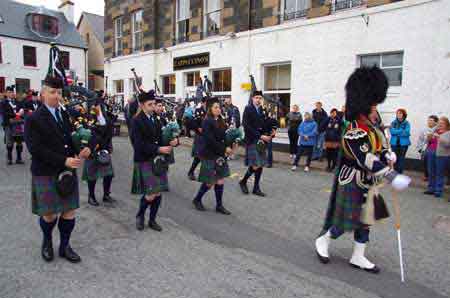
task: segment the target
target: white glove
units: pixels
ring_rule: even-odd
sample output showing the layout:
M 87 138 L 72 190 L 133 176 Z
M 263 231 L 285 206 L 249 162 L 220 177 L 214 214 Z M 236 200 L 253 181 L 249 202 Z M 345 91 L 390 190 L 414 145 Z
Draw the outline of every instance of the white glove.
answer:
M 407 188 L 411 182 L 411 178 L 408 176 L 400 174 L 399 174 L 393 179 L 392 183 L 391 183 L 393 188 L 398 191 L 401 191 Z
M 397 156 L 396 156 L 395 152 L 389 151 L 391 152 L 386 153 L 385 156 L 385 157 L 388 161 L 393 163 L 394 164 L 395 164 L 397 160 Z

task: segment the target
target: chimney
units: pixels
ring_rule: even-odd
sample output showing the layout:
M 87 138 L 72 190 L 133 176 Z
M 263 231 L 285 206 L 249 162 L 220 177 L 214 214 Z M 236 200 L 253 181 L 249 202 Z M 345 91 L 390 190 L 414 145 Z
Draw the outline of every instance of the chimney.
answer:
M 61 0 L 61 3 L 58 8 L 60 12 L 64 13 L 65 16 L 68 21 L 69 22 L 73 24 L 74 24 L 75 20 L 74 19 L 74 4 L 72 1 L 68 0 Z

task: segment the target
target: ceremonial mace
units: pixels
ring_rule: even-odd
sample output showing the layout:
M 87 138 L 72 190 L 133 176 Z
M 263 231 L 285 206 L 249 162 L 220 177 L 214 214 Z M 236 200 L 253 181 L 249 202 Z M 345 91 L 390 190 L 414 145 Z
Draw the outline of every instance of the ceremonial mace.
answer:
M 400 203 L 398 199 L 398 195 L 396 190 L 392 188 L 392 196 L 395 218 L 395 228 L 397 232 L 398 247 L 400 264 L 401 281 L 405 283 L 404 274 L 404 268 L 403 261 L 402 248 L 401 235 L 400 214 Z M 388 127 L 387 126 L 384 130 L 385 135 L 387 140 L 389 150 L 392 154 L 392 151 L 390 143 L 391 137 L 390 132 Z

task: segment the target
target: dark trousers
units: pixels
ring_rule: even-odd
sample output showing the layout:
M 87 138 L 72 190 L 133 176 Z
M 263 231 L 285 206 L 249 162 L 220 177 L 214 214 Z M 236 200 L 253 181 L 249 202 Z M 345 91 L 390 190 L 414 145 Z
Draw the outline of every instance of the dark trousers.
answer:
M 395 153 L 397 157 L 397 161 L 394 166 L 394 169 L 399 173 L 403 173 L 404 167 L 405 158 L 408 148 L 408 146 L 392 146 L 392 149 Z
M 326 150 L 326 154 L 328 163 L 328 167 L 329 169 L 333 169 L 337 166 L 336 165 L 338 154 L 339 149 L 337 148 L 328 148 Z
M 267 142 L 267 164 L 268 166 L 272 166 L 273 162 L 273 143 L 271 140 L 268 144 Z
M 424 177 L 427 178 L 429 177 L 428 166 L 428 157 L 426 151 L 423 155 L 423 159 L 424 173 Z
M 314 146 L 310 146 L 300 145 L 299 147 L 298 145 L 298 150 L 296 156 L 295 155 L 294 165 L 297 166 L 300 159 L 303 155 L 306 155 L 307 159 L 306 164 L 309 168 L 310 165 L 313 152 Z
M 297 152 L 298 134 L 296 130 L 290 130 L 288 131 L 289 143 L 289 151 L 291 155 L 295 155 Z

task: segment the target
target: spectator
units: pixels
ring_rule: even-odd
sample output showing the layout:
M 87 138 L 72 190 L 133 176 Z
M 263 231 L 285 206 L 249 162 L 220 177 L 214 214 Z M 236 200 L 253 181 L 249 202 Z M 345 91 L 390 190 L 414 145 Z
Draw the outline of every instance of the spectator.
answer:
M 338 117 L 343 121 L 345 120 L 345 111 L 346 109 L 344 104 L 341 108 L 341 110 L 337 112 Z
M 298 143 L 298 150 L 292 167 L 292 171 L 295 171 L 298 165 L 298 163 L 302 155 L 306 155 L 307 159 L 306 164 L 304 170 L 305 172 L 309 172 L 309 168 L 311 161 L 313 150 L 316 143 L 318 132 L 318 127 L 316 123 L 312 117 L 310 113 L 304 113 L 304 121 L 299 125 L 298 130 L 298 136 L 299 134 Z
M 336 166 L 339 148 L 341 139 L 342 125 L 343 121 L 338 115 L 337 109 L 333 108 L 330 113 L 330 117 L 329 117 L 325 132 L 325 147 L 327 159 L 327 171 L 332 171 Z
M 224 107 L 228 119 L 225 119 L 227 124 L 230 126 L 230 125 L 234 125 L 234 127 L 239 128 L 241 125 L 240 112 L 237 106 L 233 105 L 232 100 L 231 98 L 227 97 L 224 102 Z
M 327 112 L 322 108 L 322 103 L 320 102 L 316 102 L 315 106 L 316 106 L 312 113 L 314 121 L 316 122 L 318 131 L 318 135 L 316 139 L 316 143 L 313 150 L 313 154 L 312 159 L 316 160 L 317 159 L 321 159 L 323 154 L 323 148 L 324 142 L 325 132 L 328 116 Z
M 427 123 L 427 127 L 423 130 L 419 136 L 419 138 L 416 147 L 417 152 L 419 153 L 423 162 L 424 166 L 424 180 L 427 181 L 429 176 L 428 169 L 427 160 L 427 156 L 426 151 L 427 153 L 428 139 L 427 141 L 428 135 L 434 134 L 435 130 L 436 130 L 439 119 L 436 115 L 432 115 L 428 117 Z
M 301 113 L 299 111 L 299 106 L 297 105 L 293 105 L 292 107 L 292 111 L 288 113 L 287 117 L 288 127 L 289 146 L 290 156 L 292 160 L 295 156 L 297 151 L 298 133 L 298 128 L 299 126 L 302 122 L 303 121 Z
M 195 104 L 196 103 L 187 101 L 186 104 L 183 115 L 183 120 L 185 129 L 185 133 L 186 137 L 191 138 L 191 128 L 193 119 L 194 119 Z
M 407 116 L 407 113 L 405 109 L 398 109 L 396 113 L 396 118 L 391 124 L 390 130 L 391 138 L 391 146 L 393 150 L 397 156 L 397 161 L 394 166 L 395 170 L 400 173 L 403 173 L 404 168 L 404 164 L 406 153 L 410 144 L 411 144 L 410 137 L 410 123 L 406 120 Z
M 437 130 L 432 134 L 428 135 L 429 142 L 427 152 L 429 158 L 428 161 L 428 166 L 429 176 L 428 189 L 425 194 L 433 195 L 438 198 L 442 197 L 444 183 L 446 172 L 449 166 L 450 154 L 450 123 L 448 117 L 441 117 L 439 120 Z

